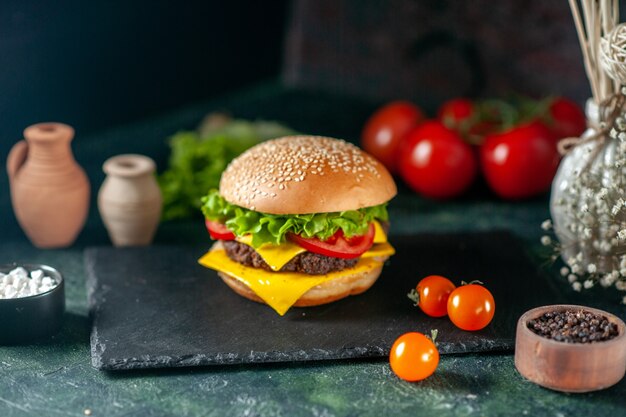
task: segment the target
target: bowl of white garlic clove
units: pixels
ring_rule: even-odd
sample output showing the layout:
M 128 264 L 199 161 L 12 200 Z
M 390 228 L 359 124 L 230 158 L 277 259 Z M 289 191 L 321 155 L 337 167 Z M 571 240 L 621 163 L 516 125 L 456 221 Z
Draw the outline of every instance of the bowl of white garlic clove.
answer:
M 65 307 L 64 280 L 60 272 L 49 266 L 37 264 L 6 264 L 0 266 L 0 345 L 6 345 L 26 343 L 44 339 L 52 336 L 60 330 L 62 324 Z

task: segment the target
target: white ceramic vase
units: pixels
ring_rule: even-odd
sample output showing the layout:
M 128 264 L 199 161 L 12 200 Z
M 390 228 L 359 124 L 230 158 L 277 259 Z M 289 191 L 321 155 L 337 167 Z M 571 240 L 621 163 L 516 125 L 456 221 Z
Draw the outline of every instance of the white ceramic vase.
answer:
M 572 149 L 562 160 L 553 182 L 550 206 L 555 233 L 560 243 L 560 250 L 563 260 L 572 268 L 572 272 L 577 273 L 607 274 L 622 269 L 626 252 L 626 241 L 620 238 L 618 233 L 626 223 L 626 210 L 619 209 L 621 203 L 626 197 L 626 168 L 623 164 L 624 158 L 624 143 L 607 135 L 604 139 L 585 142 Z M 587 100 L 586 115 L 592 126 L 599 123 L 599 107 L 591 100 Z M 597 133 L 590 127 L 583 135 L 583 139 Z
M 108 159 L 103 165 L 103 169 L 107 176 L 99 191 L 98 198 L 98 209 L 112 242 L 116 246 L 138 246 L 149 245 L 152 241 L 161 217 L 162 205 L 162 196 L 155 177 L 155 162 L 146 156 L 134 154 L 123 154 Z

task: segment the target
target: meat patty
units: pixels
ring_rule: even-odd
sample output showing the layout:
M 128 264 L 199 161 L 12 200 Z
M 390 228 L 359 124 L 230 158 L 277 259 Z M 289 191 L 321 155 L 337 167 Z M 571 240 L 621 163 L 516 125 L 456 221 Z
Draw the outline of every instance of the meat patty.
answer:
M 345 259 L 326 256 L 309 252 L 305 252 L 298 255 L 292 259 L 279 270 L 282 272 L 299 272 L 311 275 L 321 275 L 345 269 L 353 266 L 358 262 L 358 258 L 352 259 Z M 270 267 L 256 251 L 250 246 L 233 240 L 231 241 L 222 241 L 222 244 L 229 258 L 246 266 L 264 269 L 268 271 L 273 271 Z

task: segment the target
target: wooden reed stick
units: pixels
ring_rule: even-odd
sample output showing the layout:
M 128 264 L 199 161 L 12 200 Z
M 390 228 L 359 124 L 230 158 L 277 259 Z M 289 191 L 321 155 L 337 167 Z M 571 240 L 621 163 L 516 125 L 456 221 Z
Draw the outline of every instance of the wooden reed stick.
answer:
M 617 25 L 619 16 L 619 5 L 618 0 L 568 0 L 573 17 L 583 56 L 585 69 L 591 88 L 594 101 L 600 103 L 619 90 L 619 84 L 612 80 L 602 68 L 599 61 L 600 57 L 599 46 L 601 38 L 612 30 Z

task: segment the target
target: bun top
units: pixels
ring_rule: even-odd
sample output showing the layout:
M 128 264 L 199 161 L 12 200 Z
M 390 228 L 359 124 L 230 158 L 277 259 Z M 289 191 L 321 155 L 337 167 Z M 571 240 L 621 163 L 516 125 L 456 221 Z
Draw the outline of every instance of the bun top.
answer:
M 220 183 L 220 193 L 229 203 L 264 213 L 275 214 L 300 214 L 345 211 L 378 205 L 386 202 L 396 195 L 397 189 L 392 177 L 383 165 L 371 156 L 357 147 L 342 140 L 316 136 L 288 136 L 261 143 L 248 150 L 232 161 L 222 175 Z

